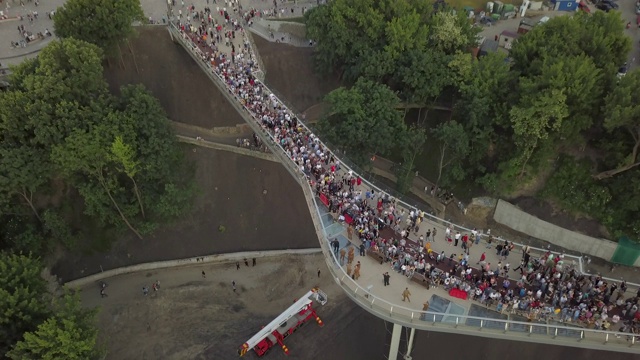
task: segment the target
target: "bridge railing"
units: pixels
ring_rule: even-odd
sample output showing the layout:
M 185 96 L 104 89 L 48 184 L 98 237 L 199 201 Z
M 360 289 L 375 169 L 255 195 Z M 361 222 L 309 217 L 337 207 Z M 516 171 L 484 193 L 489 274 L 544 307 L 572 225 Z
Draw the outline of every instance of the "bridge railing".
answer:
M 450 332 L 481 336 L 539 342 L 625 352 L 640 352 L 640 348 L 632 346 L 638 341 L 635 336 L 609 331 L 586 329 L 554 324 L 524 322 L 462 315 L 455 315 L 430 311 L 424 312 L 401 306 L 374 295 L 354 281 L 339 264 L 338 260 L 330 248 L 329 238 L 320 216 L 321 212 L 316 199 L 306 177 L 298 168 L 278 141 L 265 129 L 259 125 L 259 119 L 254 118 L 250 110 L 243 105 L 240 99 L 227 88 L 223 78 L 211 68 L 210 64 L 202 58 L 200 50 L 172 23 L 168 28 L 174 38 L 178 40 L 229 101 L 283 164 L 301 186 L 307 202 L 327 265 L 337 283 L 352 300 L 371 313 L 383 319 L 406 326 L 422 330 Z M 430 216 L 436 223 L 448 223 L 434 216 Z M 414 208 L 410 204 L 400 203 L 405 207 Z M 384 191 L 371 185 L 380 192 Z M 304 124 L 299 124 L 308 130 Z
M 322 250 L 328 267 L 336 282 L 352 300 L 369 312 L 378 317 L 404 326 L 421 330 L 447 332 L 461 334 L 566 346 L 571 346 L 612 351 L 640 353 L 640 348 L 634 345 L 640 340 L 637 336 L 611 331 L 597 330 L 550 323 L 516 321 L 507 319 L 498 319 L 465 315 L 460 315 L 428 311 L 419 311 L 399 305 L 377 296 L 361 286 L 344 271 L 336 255 L 332 250 L 322 221 L 318 215 L 322 213 L 315 197 L 307 187 L 303 187 L 307 201 L 312 208 L 312 215 L 317 232 L 321 241 Z

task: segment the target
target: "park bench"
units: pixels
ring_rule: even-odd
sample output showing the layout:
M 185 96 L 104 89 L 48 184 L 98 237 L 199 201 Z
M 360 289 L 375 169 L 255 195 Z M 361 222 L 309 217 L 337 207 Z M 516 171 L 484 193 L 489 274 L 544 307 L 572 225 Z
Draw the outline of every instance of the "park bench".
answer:
M 385 258 L 385 257 L 382 253 L 369 249 L 368 251 L 367 249 L 367 254 L 374 259 L 382 264 L 384 262 Z

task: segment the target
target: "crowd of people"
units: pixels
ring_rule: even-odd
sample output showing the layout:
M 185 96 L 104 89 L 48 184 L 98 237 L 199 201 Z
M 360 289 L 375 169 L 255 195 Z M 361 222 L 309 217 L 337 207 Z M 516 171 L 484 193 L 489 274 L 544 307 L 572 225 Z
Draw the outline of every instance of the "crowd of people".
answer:
M 617 330 L 628 334 L 640 334 L 640 313 L 637 308 L 640 293 L 629 295 L 625 282 L 618 284 L 608 282 L 601 277 L 582 274 L 564 261 L 564 256 L 548 252 L 533 257 L 529 248 L 522 248 L 522 256 L 519 266 L 512 269 L 508 261 L 515 244 L 488 236 L 483 239 L 500 257 L 498 264 L 489 264 L 484 253 L 474 267 L 470 262 L 470 248 L 483 240 L 478 232 L 462 235 L 447 228 L 440 241 L 436 239 L 436 228 L 426 230 L 425 213 L 418 209 L 405 210 L 389 195 L 362 186 L 362 179 L 351 171 L 341 171 L 341 163 L 296 117 L 253 75 L 258 69 L 252 50 L 241 23 L 248 26 L 258 13 L 254 8 L 244 12 L 239 6 L 231 14 L 225 10 L 219 13 L 224 20 L 219 22 L 209 15 L 211 10 L 207 8 L 198 17 L 189 16 L 187 21 L 181 18 L 178 25 L 184 37 L 190 41 L 194 49 L 224 83 L 228 90 L 261 127 L 282 149 L 298 170 L 305 175 L 316 194 L 339 220 L 349 223 L 349 238 L 355 233 L 367 251 L 381 254 L 382 262 L 386 261 L 397 271 L 409 277 L 422 276 L 426 284 L 465 291 L 470 298 L 492 307 L 497 311 L 520 314 L 531 320 L 552 317 L 562 321 L 582 324 L 591 328 Z M 224 41 L 230 52 L 222 51 L 220 44 Z M 441 249 L 453 249 L 448 255 Z M 439 254 L 433 247 L 441 247 Z

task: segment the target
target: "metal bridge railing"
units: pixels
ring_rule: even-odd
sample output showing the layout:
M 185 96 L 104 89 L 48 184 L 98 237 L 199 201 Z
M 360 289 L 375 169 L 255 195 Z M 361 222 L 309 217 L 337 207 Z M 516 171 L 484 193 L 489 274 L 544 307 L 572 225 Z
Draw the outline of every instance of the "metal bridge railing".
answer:
M 374 315 L 391 322 L 422 330 L 449 332 L 461 334 L 580 347 L 623 352 L 640 353 L 640 348 L 634 346 L 638 340 L 635 336 L 620 332 L 587 329 L 553 324 L 526 322 L 442 313 L 429 311 L 423 312 L 401 306 L 374 295 L 354 281 L 339 264 L 338 260 L 330 249 L 329 238 L 320 216 L 321 212 L 313 192 L 304 174 L 300 172 L 294 162 L 290 159 L 285 150 L 260 123 L 232 92 L 228 90 L 224 81 L 202 58 L 200 50 L 174 24 L 170 24 L 169 30 L 174 38 L 178 40 L 223 94 L 276 156 L 301 186 L 306 199 L 327 265 L 337 283 L 353 301 Z M 444 224 L 449 222 L 428 214 L 433 222 Z M 409 209 L 415 207 L 400 201 L 401 205 Z M 369 183 L 367 185 L 381 192 L 386 192 Z M 304 123 L 298 123 L 310 132 Z M 265 91 L 270 90 L 263 84 Z M 581 258 L 578 259 L 582 269 Z M 461 229 L 470 230 L 456 226 Z

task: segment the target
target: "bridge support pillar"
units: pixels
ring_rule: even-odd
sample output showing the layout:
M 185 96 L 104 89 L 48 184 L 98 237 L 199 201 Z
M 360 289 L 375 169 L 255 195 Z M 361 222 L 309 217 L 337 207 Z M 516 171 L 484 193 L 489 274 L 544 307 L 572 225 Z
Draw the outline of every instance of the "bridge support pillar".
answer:
M 411 354 L 414 342 L 415 330 L 416 332 L 415 328 L 411 328 L 407 346 L 407 350 L 404 360 L 410 360 L 412 359 Z
M 394 323 L 393 327 L 389 353 L 388 359 L 391 360 L 397 360 L 398 356 L 401 334 L 403 326 L 398 324 Z
M 389 353 L 388 360 L 398 360 L 398 357 L 401 337 L 403 326 L 398 324 L 394 323 L 393 327 Z M 414 340 L 415 334 L 415 328 L 411 328 L 408 337 L 407 349 L 406 353 L 403 357 L 404 360 L 412 360 L 411 354 L 413 347 Z

